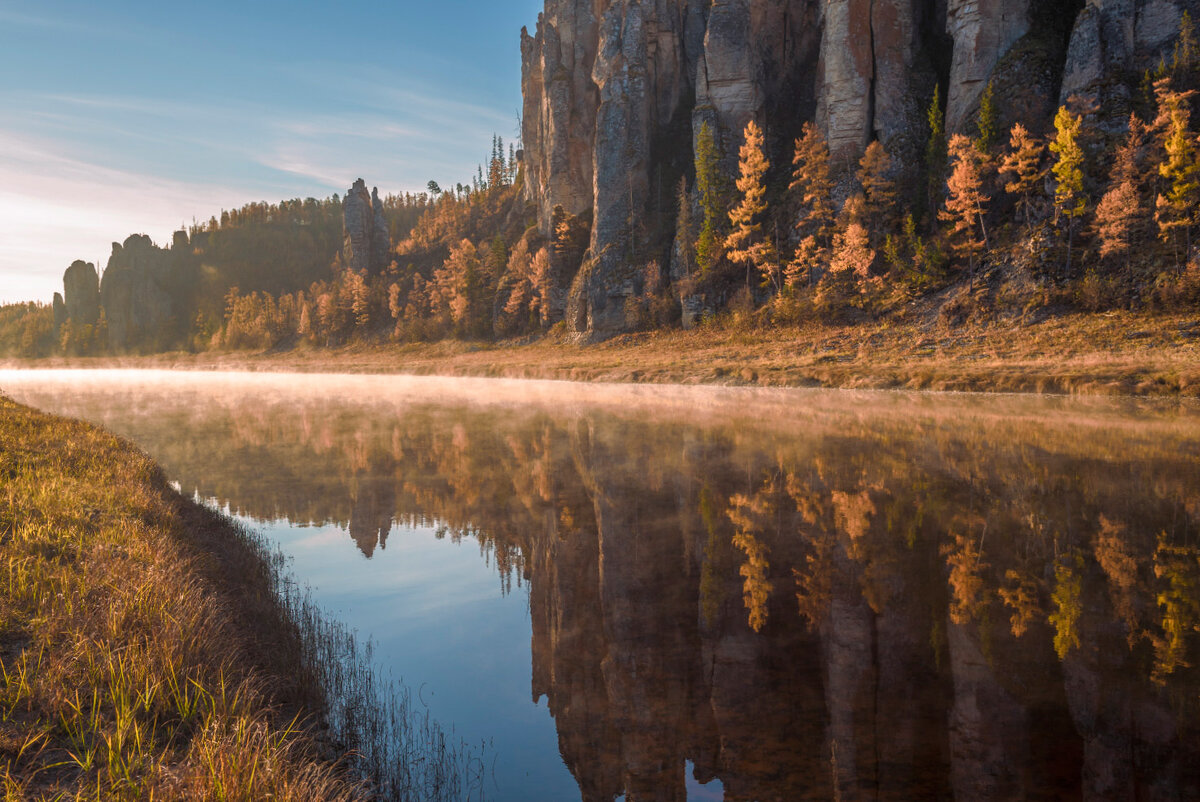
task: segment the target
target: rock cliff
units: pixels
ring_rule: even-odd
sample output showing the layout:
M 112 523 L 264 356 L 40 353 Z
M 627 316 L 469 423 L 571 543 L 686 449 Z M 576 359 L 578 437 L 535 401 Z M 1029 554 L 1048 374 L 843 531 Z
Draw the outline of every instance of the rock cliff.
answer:
M 178 320 L 176 302 L 168 292 L 171 282 L 170 251 L 158 248 L 146 235 L 132 235 L 123 244 L 115 243 L 100 285 L 100 300 L 107 318 L 110 350 L 119 353 L 136 347 L 157 350 L 172 340 Z
M 343 204 L 343 219 L 344 241 L 342 252 L 342 263 L 345 268 L 365 273 L 376 274 L 386 268 L 390 260 L 391 247 L 388 227 L 383 214 L 383 206 L 376 187 L 369 193 L 364 180 L 359 178 L 347 192 Z
M 708 123 L 731 167 L 745 123 L 753 117 L 765 128 L 772 164 L 789 162 L 792 142 L 804 122 L 814 119 L 828 138 L 836 167 L 847 175 L 867 143 L 880 139 L 908 172 L 914 172 L 927 135 L 925 117 L 935 86 L 941 86 L 948 130 L 970 131 L 982 92 L 991 80 L 998 88 L 1002 125 L 1018 120 L 1045 129 L 1058 102 L 1072 94 L 1089 94 L 1104 102 L 1127 99 L 1129 78 L 1172 47 L 1181 14 L 1192 0 L 1091 0 L 1083 10 L 1077 0 L 786 0 L 547 0 L 534 32 L 522 31 L 524 175 L 527 198 L 535 205 L 542 235 L 553 236 L 554 209 L 593 217 L 590 246 L 577 269 L 567 307 L 568 325 L 583 336 L 605 336 L 624 329 L 624 300 L 636 291 L 646 263 L 668 261 L 675 208 L 673 193 L 681 175 L 690 176 L 693 144 L 702 124 Z
M 100 281 L 94 264 L 76 260 L 65 272 L 63 277 L 64 289 L 64 299 L 66 318 L 72 321 L 73 325 L 95 325 L 99 319 L 101 298 L 100 293 Z

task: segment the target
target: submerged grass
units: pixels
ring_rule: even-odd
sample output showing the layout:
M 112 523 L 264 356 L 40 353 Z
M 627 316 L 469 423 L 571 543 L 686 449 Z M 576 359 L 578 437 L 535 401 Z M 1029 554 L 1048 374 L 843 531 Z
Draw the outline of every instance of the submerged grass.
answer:
M 306 594 L 288 579 L 285 560 L 259 537 L 172 491 L 154 464 L 133 447 L 90 425 L 40 414 L 0 397 L 0 792 L 5 800 L 157 799 L 256 800 L 460 799 L 482 797 L 482 752 L 454 742 L 428 715 L 417 710 L 403 687 L 377 676 L 368 647 L 323 614 Z

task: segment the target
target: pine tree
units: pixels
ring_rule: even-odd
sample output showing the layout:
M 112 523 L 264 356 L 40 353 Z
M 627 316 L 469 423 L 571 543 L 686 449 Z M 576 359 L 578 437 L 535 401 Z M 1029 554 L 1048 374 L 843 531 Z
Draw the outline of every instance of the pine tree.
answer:
M 990 80 L 981 96 L 977 119 L 978 137 L 975 141 L 976 148 L 985 156 L 990 155 L 996 144 L 998 133 L 997 113 L 995 104 L 993 84 Z
M 1010 134 L 1010 150 L 1000 166 L 1000 173 L 1011 175 L 1011 180 L 1005 186 L 1005 192 L 1018 197 L 1017 204 L 1022 210 L 1027 230 L 1032 231 L 1032 195 L 1039 190 L 1046 172 L 1041 165 L 1045 146 L 1020 123 L 1015 123 Z
M 939 86 L 935 88 L 932 101 L 927 111 L 927 121 L 929 129 L 929 137 L 926 144 L 925 163 L 928 197 L 928 209 L 937 209 L 945 187 L 947 162 L 947 144 L 945 128 L 945 112 L 942 106 Z
M 830 156 L 827 142 L 818 128 L 811 123 L 804 123 L 801 137 L 796 140 L 793 161 L 793 174 L 789 189 L 798 199 L 800 210 L 795 226 L 801 237 L 814 236 L 821 245 L 829 245 L 834 223 L 834 210 L 832 198 L 833 182 L 831 177 Z
M 1055 198 L 1056 211 L 1068 219 L 1068 247 L 1065 275 L 1070 278 L 1075 221 L 1083 215 L 1087 208 L 1087 198 L 1084 192 L 1082 167 L 1084 160 L 1084 154 L 1079 142 L 1082 124 L 1080 119 L 1064 106 L 1059 109 L 1055 119 L 1056 137 L 1050 144 L 1050 150 L 1058 157 L 1052 168 L 1056 181 Z
M 725 213 L 719 151 L 712 128 L 705 122 L 698 133 L 695 160 L 696 182 L 703 213 L 700 233 L 696 243 L 697 262 L 702 276 L 710 274 L 722 257 L 722 245 L 724 241 L 722 234 Z
M 975 274 L 975 260 L 980 251 L 987 248 L 987 235 L 985 223 L 985 210 L 990 198 L 983 193 L 982 166 L 982 156 L 966 136 L 957 133 L 950 139 L 949 148 L 953 167 L 948 183 L 948 193 L 944 208 L 939 214 L 940 219 L 952 223 L 956 250 L 967 258 L 972 282 Z M 977 230 L 982 236 L 982 240 L 976 237 Z
M 769 163 L 763 149 L 763 135 L 757 124 L 752 119 L 745 128 L 744 142 L 739 152 L 739 176 L 736 185 L 743 199 L 729 214 L 731 230 L 724 244 L 730 260 L 746 265 L 746 282 L 748 288 L 751 270 L 756 269 L 762 276 L 763 284 L 772 286 L 776 291 L 782 289 L 780 265 L 771 238 L 763 233 L 763 218 L 767 212 L 765 178 Z

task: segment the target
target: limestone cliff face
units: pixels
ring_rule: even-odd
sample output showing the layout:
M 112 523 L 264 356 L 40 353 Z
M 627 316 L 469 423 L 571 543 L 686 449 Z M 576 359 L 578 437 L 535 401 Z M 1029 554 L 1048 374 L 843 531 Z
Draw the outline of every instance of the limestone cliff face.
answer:
M 906 170 L 914 170 L 926 136 L 924 114 L 936 85 L 942 86 L 948 130 L 970 130 L 983 88 L 992 80 L 1011 97 L 1010 109 L 1001 95 L 1002 120 L 1046 125 L 1059 94 L 1121 92 L 1118 85 L 1171 47 L 1186 0 L 1092 0 L 1081 13 L 1076 0 L 825 0 L 548 0 L 533 33 L 522 31 L 524 166 L 527 198 L 536 205 L 541 234 L 551 237 L 555 206 L 572 215 L 593 214 L 590 248 L 577 267 L 566 316 L 572 330 L 588 336 L 605 336 L 624 329 L 624 299 L 637 290 L 646 263 L 667 261 L 675 206 L 672 192 L 681 175 L 690 175 L 691 143 L 707 122 L 731 165 L 747 120 L 756 119 L 764 128 L 773 164 L 787 163 L 791 143 L 804 121 L 815 120 L 828 138 L 836 167 L 847 175 L 870 140 L 881 139 Z
M 95 265 L 77 260 L 65 271 L 63 278 L 64 288 L 64 300 L 66 317 L 72 321 L 73 325 L 95 325 L 99 319 L 100 309 L 100 284 Z
M 169 252 L 158 248 L 145 235 L 132 235 L 122 244 L 115 243 L 100 286 L 100 298 L 107 317 L 109 345 L 114 352 L 122 352 L 136 345 L 154 346 L 169 340 L 169 328 L 177 308 L 168 292 L 170 281 Z
M 390 258 L 390 238 L 377 188 L 368 193 L 364 179 L 359 178 L 347 192 L 343 204 L 344 243 L 342 253 L 342 263 L 345 268 L 364 273 L 377 273 L 386 268 Z

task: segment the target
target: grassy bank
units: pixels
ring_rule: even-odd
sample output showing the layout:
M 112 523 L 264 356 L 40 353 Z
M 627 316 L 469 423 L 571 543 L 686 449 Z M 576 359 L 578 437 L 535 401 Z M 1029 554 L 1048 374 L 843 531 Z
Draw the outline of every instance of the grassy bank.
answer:
M 629 382 L 741 384 L 1002 392 L 1200 396 L 1200 319 L 1196 315 L 1116 313 L 1073 314 L 955 326 L 909 322 L 765 329 L 721 327 L 627 335 L 594 345 L 574 345 L 551 337 L 531 342 L 490 344 L 453 342 L 232 353 L 166 354 L 118 359 L 59 359 L 7 364 L 30 367 L 101 367 L 106 366 L 342 372 L 381 372 Z
M 454 750 L 434 723 L 413 714 L 394 687 L 378 683 L 350 635 L 325 619 L 281 574 L 281 561 L 252 536 L 223 517 L 174 493 L 152 461 L 128 444 L 89 425 L 40 414 L 0 397 L 0 777 L 5 799 L 361 799 L 380 789 L 391 798 L 450 799 L 461 792 L 458 770 L 467 758 Z

